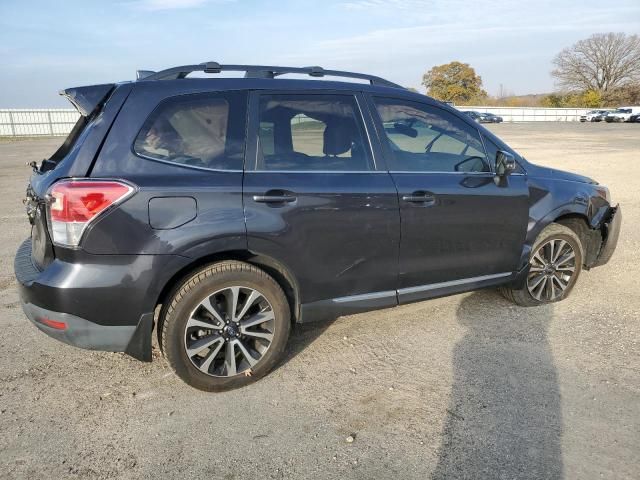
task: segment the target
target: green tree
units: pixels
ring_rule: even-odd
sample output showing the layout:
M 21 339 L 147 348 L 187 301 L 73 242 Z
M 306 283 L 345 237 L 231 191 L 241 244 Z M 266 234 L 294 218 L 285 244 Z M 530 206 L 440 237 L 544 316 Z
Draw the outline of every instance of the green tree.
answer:
M 582 106 L 590 108 L 596 108 L 602 106 L 602 98 L 600 93 L 596 91 L 592 90 L 588 90 L 581 95 L 581 100 Z
M 565 95 L 553 93 L 544 97 L 541 101 L 541 106 L 549 108 L 561 108 L 567 106 L 567 100 Z
M 577 108 L 594 108 L 601 107 L 603 103 L 601 95 L 598 92 L 591 90 L 583 92 L 555 93 L 547 95 L 541 100 L 541 104 L 543 107 L 554 108 L 568 108 L 572 107 Z
M 482 100 L 487 97 L 487 92 L 482 89 L 482 79 L 469 64 L 454 61 L 447 64 L 436 66 L 424 74 L 422 83 L 427 89 L 428 94 L 437 99 L 444 101 L 449 101 L 459 104 L 467 104 Z

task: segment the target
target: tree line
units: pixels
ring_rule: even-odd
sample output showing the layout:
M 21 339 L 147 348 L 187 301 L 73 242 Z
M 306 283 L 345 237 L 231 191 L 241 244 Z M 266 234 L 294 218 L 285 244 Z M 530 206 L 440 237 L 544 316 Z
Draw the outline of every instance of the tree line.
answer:
M 596 107 L 640 104 L 640 37 L 636 35 L 627 35 L 623 33 L 595 34 L 564 49 L 555 56 L 551 73 L 560 89 L 552 94 L 515 96 L 508 94 L 502 86 L 497 96 L 490 96 L 483 88 L 482 79 L 469 64 L 456 61 L 434 67 L 424 74 L 422 82 L 430 96 L 459 105 L 571 107 L 598 108 Z

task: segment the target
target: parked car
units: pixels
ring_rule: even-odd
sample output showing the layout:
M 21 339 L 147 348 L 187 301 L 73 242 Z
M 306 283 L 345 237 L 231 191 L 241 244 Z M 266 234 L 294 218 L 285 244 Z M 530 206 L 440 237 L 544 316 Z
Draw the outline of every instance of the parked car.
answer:
M 82 348 L 125 352 L 138 359 L 150 362 L 152 331 L 176 375 L 197 389 L 217 391 L 243 386 L 267 374 L 282 359 L 292 325 L 489 287 L 499 287 L 506 297 L 520 306 L 537 306 L 559 301 L 569 296 L 582 270 L 607 263 L 616 249 L 622 213 L 611 201 L 609 190 L 590 178 L 530 163 L 491 132 L 454 108 L 371 75 L 310 68 L 222 65 L 212 62 L 141 73 L 137 81 L 73 88 L 62 91 L 82 115 L 61 148 L 33 169 L 25 202 L 33 232 L 16 253 L 15 270 L 24 312 L 34 325 L 53 338 Z M 369 83 L 283 79 L 286 73 L 355 78 Z M 246 78 L 189 78 L 192 72 L 216 73 L 241 70 Z
M 490 113 L 473 111 L 464 111 L 463 113 L 467 114 L 471 118 L 478 123 L 499 123 L 503 121 L 502 117 L 500 117 Z
M 494 114 L 487 112 L 483 114 L 488 124 L 489 123 L 499 123 L 503 122 L 503 118 Z
M 587 114 L 580 116 L 580 122 L 600 122 L 604 120 L 606 116 L 611 110 L 594 110 L 587 112 Z
M 630 121 L 630 118 L 632 115 L 640 113 L 640 107 L 635 107 L 631 106 L 629 107 L 625 107 L 619 108 L 612 112 L 610 112 L 606 115 L 605 120 L 608 123 L 626 122 Z
M 480 112 L 474 111 L 463 111 L 463 113 L 467 115 L 476 122 L 478 123 L 482 123 L 485 121 L 484 117 Z

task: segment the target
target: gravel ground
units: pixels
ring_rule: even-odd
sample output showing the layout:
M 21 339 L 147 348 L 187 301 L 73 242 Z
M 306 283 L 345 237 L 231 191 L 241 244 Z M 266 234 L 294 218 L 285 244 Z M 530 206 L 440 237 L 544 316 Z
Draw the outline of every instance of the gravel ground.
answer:
M 149 365 L 123 355 L 79 350 L 51 340 L 28 323 L 20 310 L 12 266 L 14 252 L 29 230 L 21 201 L 29 172 L 24 163 L 49 155 L 62 139 L 0 142 L 0 176 L 2 236 L 0 247 L 0 478 L 224 478 L 475 478 L 569 478 L 638 478 L 640 467 L 640 390 L 638 341 L 640 336 L 640 267 L 636 259 L 640 246 L 640 176 L 635 164 L 640 158 L 640 125 L 548 124 L 506 124 L 490 127 L 532 161 L 589 175 L 610 187 L 614 200 L 624 206 L 624 226 L 617 252 L 610 264 L 583 274 L 570 299 L 553 306 L 525 309 L 514 307 L 492 291 L 479 291 L 376 312 L 340 318 L 331 323 L 297 328 L 291 341 L 287 361 L 268 377 L 250 387 L 223 394 L 204 394 L 181 383 L 159 356 Z

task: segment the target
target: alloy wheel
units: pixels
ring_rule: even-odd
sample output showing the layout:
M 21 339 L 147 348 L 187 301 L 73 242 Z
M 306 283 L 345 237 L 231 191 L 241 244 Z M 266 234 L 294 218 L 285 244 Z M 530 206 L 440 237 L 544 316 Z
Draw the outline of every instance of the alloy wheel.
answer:
M 252 369 L 260 360 L 269 348 L 274 338 L 275 326 L 275 316 L 272 306 L 262 293 L 252 288 L 241 286 L 232 286 L 217 291 L 204 298 L 191 313 L 186 324 L 184 342 L 186 353 L 192 364 L 205 374 L 218 377 L 229 377 L 244 373 L 249 375 Z
M 527 285 L 528 290 L 534 299 L 543 302 L 548 302 L 556 300 L 562 296 L 569 286 L 576 269 L 576 257 L 574 249 L 570 243 L 561 239 L 551 239 L 540 246 L 531 257 Z

